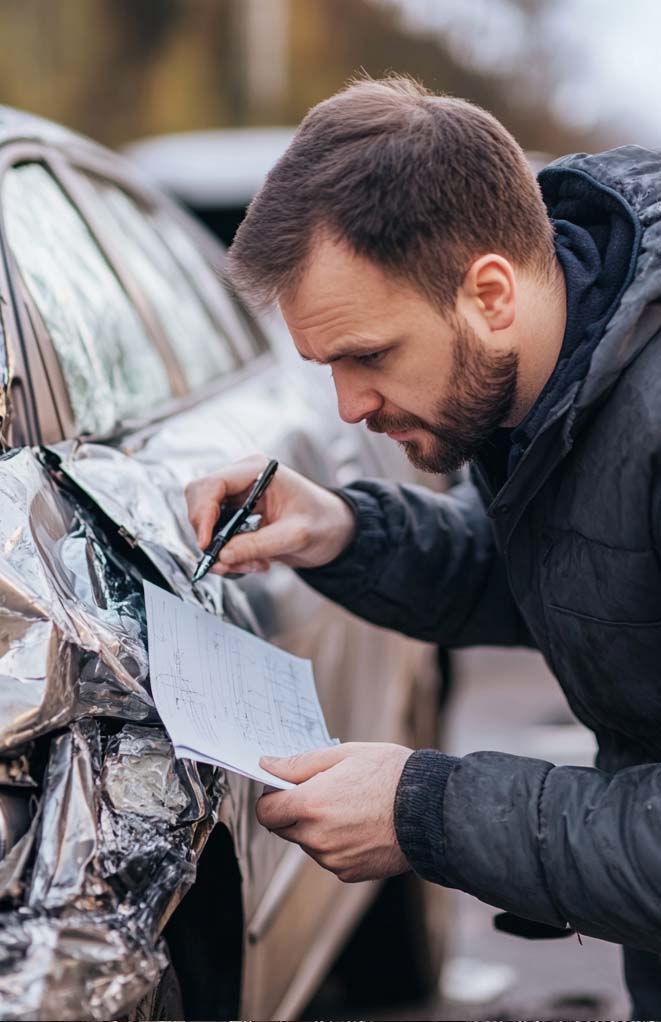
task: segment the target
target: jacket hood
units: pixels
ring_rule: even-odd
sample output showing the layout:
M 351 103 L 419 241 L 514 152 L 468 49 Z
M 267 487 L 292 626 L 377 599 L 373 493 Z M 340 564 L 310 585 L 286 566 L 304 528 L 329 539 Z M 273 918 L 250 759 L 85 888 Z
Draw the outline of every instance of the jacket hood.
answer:
M 573 383 L 546 408 L 543 422 L 507 481 L 491 503 L 489 512 L 497 521 L 500 543 L 505 542 L 526 506 L 573 444 L 574 438 L 588 418 L 590 413 L 607 395 L 623 371 L 661 328 L 661 153 L 630 145 L 593 155 L 579 154 L 560 158 L 540 173 L 539 182 L 550 216 L 555 220 L 585 215 L 586 207 L 599 211 L 599 222 L 606 233 L 628 223 L 631 234 L 631 252 L 624 285 L 597 338 L 585 376 Z M 478 484 L 485 487 L 478 468 Z
M 637 355 L 661 325 L 661 311 L 652 306 L 661 299 L 661 153 L 630 145 L 594 155 L 581 154 L 562 158 L 541 172 L 538 180 L 550 214 L 554 218 L 563 213 L 568 204 L 589 200 L 600 203 L 611 219 L 621 217 L 629 220 L 632 228 L 631 262 L 628 281 L 593 353 L 587 375 L 573 397 L 574 419 L 576 428 L 584 412 L 612 387 L 623 370 Z

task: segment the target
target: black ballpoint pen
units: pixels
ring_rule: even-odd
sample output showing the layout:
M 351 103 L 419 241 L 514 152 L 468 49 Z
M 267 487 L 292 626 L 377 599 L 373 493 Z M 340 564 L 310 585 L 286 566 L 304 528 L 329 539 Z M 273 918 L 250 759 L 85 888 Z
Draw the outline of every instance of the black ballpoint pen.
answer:
M 216 560 L 221 550 L 239 530 L 246 520 L 252 513 L 256 504 L 272 480 L 278 467 L 278 461 L 270 460 L 266 467 L 256 480 L 245 502 L 241 505 L 227 522 L 213 537 L 211 542 L 204 552 L 203 556 L 198 563 L 192 578 L 192 584 L 200 581 L 208 572 Z

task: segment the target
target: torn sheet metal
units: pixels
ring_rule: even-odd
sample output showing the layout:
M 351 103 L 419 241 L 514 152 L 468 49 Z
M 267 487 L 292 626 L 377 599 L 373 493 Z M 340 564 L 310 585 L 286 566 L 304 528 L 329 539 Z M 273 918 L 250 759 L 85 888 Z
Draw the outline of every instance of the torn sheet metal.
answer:
M 0 699 L 0 756 L 17 749 L 27 742 L 86 713 L 109 715 L 138 720 L 155 719 L 155 710 L 146 686 L 147 656 L 141 633 L 141 585 L 112 556 L 80 509 L 58 491 L 33 451 L 26 449 L 0 459 Z
M 251 601 L 260 613 L 259 624 L 241 587 L 210 574 L 194 590 L 189 581 L 199 554 L 187 516 L 183 489 L 189 479 L 210 472 L 222 461 L 244 456 L 249 443 L 237 420 L 208 403 L 116 446 L 80 441 L 61 444 L 45 453 L 24 449 L 0 462 L 0 776 L 39 788 L 39 813 L 0 868 L 0 1018 L 10 1019 L 105 1019 L 126 1014 L 156 981 L 166 962 L 159 936 L 166 919 L 195 878 L 196 863 L 212 827 L 220 818 L 231 830 L 241 870 L 245 911 L 251 914 L 284 844 L 258 828 L 251 808 L 262 787 L 242 778 L 187 761 L 175 761 L 170 743 L 157 718 L 150 695 L 141 574 L 241 626 L 267 634 L 273 624 L 270 600 Z M 283 406 L 265 392 L 258 415 L 283 416 Z
M 195 765 L 186 760 L 175 760 L 172 753 L 172 745 L 163 728 L 148 729 L 126 724 L 123 730 L 109 740 L 104 761 L 103 789 L 110 806 L 116 813 L 133 812 L 141 816 L 168 821 L 171 825 L 194 822 L 206 816 L 210 810 L 210 802 L 202 785 Z
M 27 874 L 28 861 L 32 855 L 37 832 L 40 826 L 41 804 L 35 800 L 34 814 L 28 829 L 15 843 L 8 846 L 0 865 L 0 903 L 19 903 L 23 897 L 25 890 L 24 878 Z
M 43 793 L 41 821 L 27 904 L 30 908 L 50 910 L 61 908 L 69 904 L 83 903 L 87 885 L 91 878 L 90 866 L 97 853 L 96 825 L 98 810 L 95 778 L 99 773 L 98 761 L 100 753 L 98 731 L 88 718 L 52 740 Z
M 228 787 L 223 774 L 174 757 L 171 744 L 157 718 L 149 692 L 142 581 L 130 557 L 104 531 L 103 516 L 65 491 L 33 450 L 24 449 L 0 461 L 0 777 L 12 797 L 39 798 L 36 815 L 0 864 L 0 1018 L 4 1019 L 105 1019 L 126 1014 L 157 980 L 167 961 L 159 937 L 164 921 L 194 880 L 196 863 Z M 153 558 L 176 580 L 176 547 L 156 551 Z
M 226 585 L 218 575 L 209 574 L 193 588 L 191 581 L 200 553 L 192 527 L 188 519 L 184 489 L 189 480 L 217 467 L 219 459 L 218 449 L 208 449 L 206 458 L 200 455 L 191 436 L 188 450 L 178 444 L 169 454 L 159 444 L 155 451 L 152 444 L 144 443 L 138 453 L 98 443 L 75 441 L 61 443 L 48 449 L 47 454 L 53 465 L 80 493 L 87 496 L 118 526 L 130 545 L 139 549 L 168 583 L 171 589 L 183 598 L 201 604 L 212 613 L 223 614 L 236 624 L 257 631 L 261 630 L 246 598 L 238 587 Z M 196 428 L 201 431 L 203 424 L 195 422 Z
M 113 912 L 71 912 L 67 917 L 13 914 L 3 920 L 0 929 L 0 1003 L 3 1020 L 66 1020 L 118 1018 L 154 984 L 167 963 L 163 950 L 153 945 L 150 935 L 117 919 Z
M 225 789 L 217 775 L 207 791 L 194 763 L 178 764 L 163 729 L 129 724 L 104 742 L 103 724 L 86 717 L 52 740 L 40 814 L 26 838 L 35 849 L 27 880 L 19 886 L 13 869 L 13 890 L 6 884 L 0 894 L 19 902 L 19 909 L 0 914 L 0 1018 L 5 1019 L 108 1019 L 125 1013 L 156 982 L 167 961 L 158 936 L 168 910 L 194 881 L 196 863 L 202 844 L 196 838 L 200 826 L 205 837 L 216 818 L 213 807 L 219 804 Z M 15 847 L 25 863 L 25 848 Z

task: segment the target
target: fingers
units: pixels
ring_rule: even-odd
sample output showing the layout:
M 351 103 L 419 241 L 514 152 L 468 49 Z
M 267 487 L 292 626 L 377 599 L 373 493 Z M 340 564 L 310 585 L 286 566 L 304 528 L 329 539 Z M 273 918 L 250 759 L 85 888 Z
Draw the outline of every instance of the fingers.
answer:
M 286 831 L 290 835 L 298 823 L 299 817 L 303 812 L 303 806 L 300 796 L 296 799 L 296 792 L 284 792 L 279 791 L 262 795 L 256 802 L 256 813 L 259 823 L 269 830 L 279 832 L 281 836 L 285 836 L 282 832 Z M 294 836 L 288 836 L 287 840 L 295 840 Z
M 189 484 L 185 492 L 188 509 L 188 515 L 195 531 L 198 543 L 202 550 L 210 543 L 213 528 L 216 522 L 227 491 L 225 480 L 218 477 L 209 477 L 201 479 Z
M 245 571 L 244 565 L 254 562 L 267 562 L 294 554 L 303 549 L 308 541 L 309 531 L 304 521 L 297 515 L 264 525 L 255 532 L 236 535 L 222 550 L 219 559 L 219 564 L 233 571 Z
M 195 531 L 200 548 L 204 549 L 209 543 L 223 503 L 227 497 L 239 496 L 248 490 L 268 462 L 264 455 L 254 455 L 228 467 L 220 473 L 197 480 L 189 484 L 185 491 L 189 517 Z
M 271 792 L 262 796 L 257 802 L 256 811 L 259 822 L 268 829 L 276 832 L 287 840 L 304 842 L 301 829 L 313 814 L 312 810 L 311 793 L 303 787 L 284 791 Z M 345 745 L 336 745 L 288 757 L 261 757 L 260 766 L 275 776 L 301 784 L 335 765 L 349 755 L 351 743 Z
M 265 572 L 269 570 L 271 565 L 269 561 L 261 560 L 254 560 L 252 561 L 242 562 L 239 567 L 222 564 L 217 560 L 210 570 L 211 573 L 217 574 L 222 576 L 227 575 L 231 576 Z
M 289 757 L 269 757 L 265 756 L 260 759 L 260 766 L 273 775 L 300 785 L 319 773 L 328 769 L 347 757 L 350 753 L 350 743 L 342 745 L 336 745 L 314 750 Z

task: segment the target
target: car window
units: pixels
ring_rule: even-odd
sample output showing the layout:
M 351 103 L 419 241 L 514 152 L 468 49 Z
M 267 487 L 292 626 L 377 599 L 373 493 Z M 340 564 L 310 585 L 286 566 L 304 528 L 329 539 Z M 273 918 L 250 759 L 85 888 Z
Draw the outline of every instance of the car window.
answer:
M 134 277 L 157 316 L 189 386 L 193 388 L 224 374 L 236 367 L 238 361 L 228 336 L 212 318 L 200 295 L 165 242 L 148 212 L 143 210 L 131 197 L 114 184 L 98 178 L 89 178 L 95 198 L 97 216 L 103 219 L 104 230 L 117 241 L 117 247 L 128 270 Z
M 172 396 L 168 373 L 138 315 L 78 210 L 77 210 L 46 167 L 36 163 L 12 167 L 2 181 L 2 209 L 8 242 L 25 282 L 44 321 L 63 372 L 77 429 L 81 432 L 103 433 L 109 431 L 122 419 L 144 414 L 146 409 Z
M 241 348 L 247 348 L 249 358 L 268 349 L 268 343 L 255 318 L 245 310 L 236 295 L 229 287 L 219 286 L 218 270 L 213 270 L 207 262 L 188 234 L 174 218 L 164 211 L 159 211 L 154 220 L 157 228 L 180 264 L 194 281 L 196 285 L 214 305 L 221 319 L 233 324 L 234 331 L 241 331 Z

